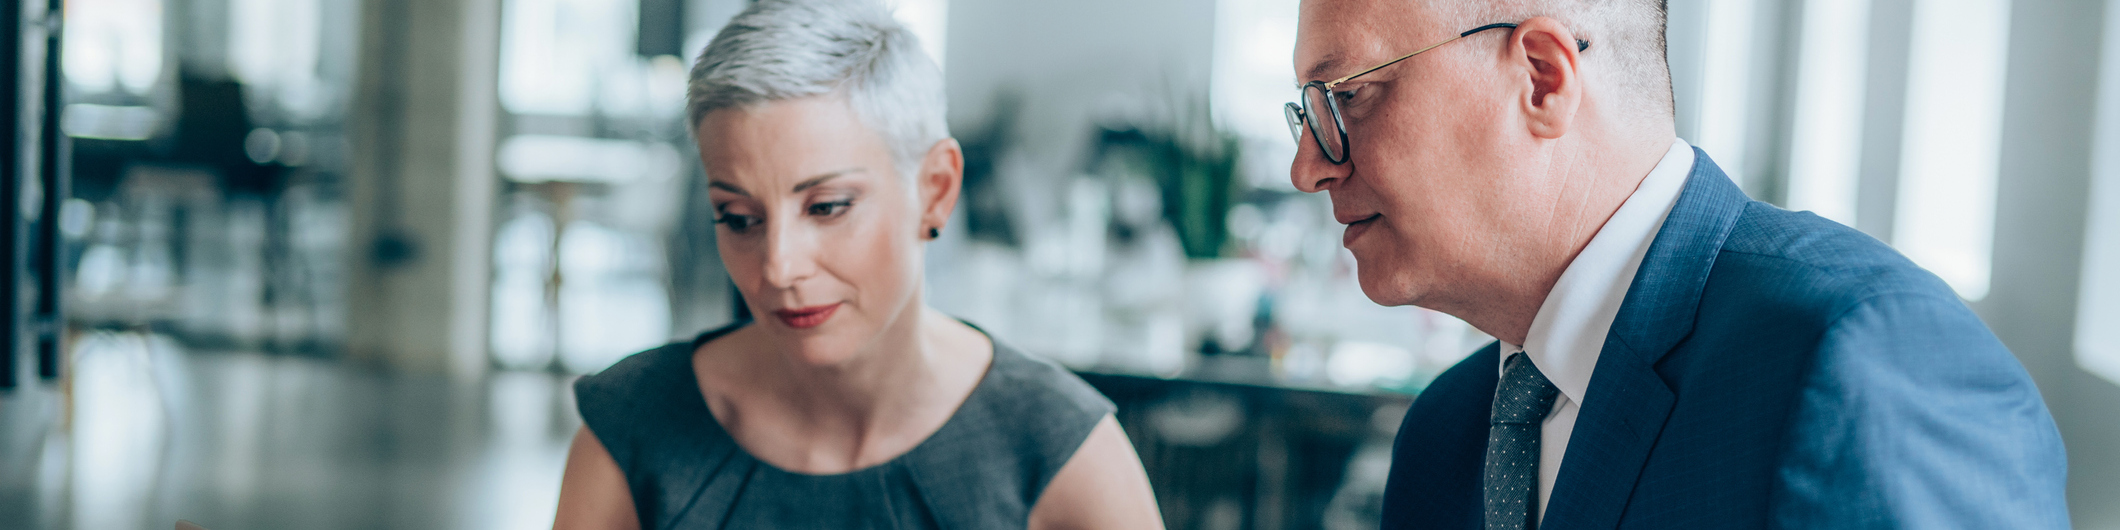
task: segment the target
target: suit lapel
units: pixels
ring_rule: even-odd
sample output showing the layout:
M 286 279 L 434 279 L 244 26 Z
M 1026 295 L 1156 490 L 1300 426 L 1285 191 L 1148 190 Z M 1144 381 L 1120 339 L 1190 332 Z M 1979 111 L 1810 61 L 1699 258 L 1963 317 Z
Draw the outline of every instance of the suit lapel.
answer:
M 1654 365 L 1690 332 L 1704 285 L 1715 258 L 1749 200 L 1703 152 L 1695 149 L 1696 162 L 1681 194 L 1646 254 L 1607 337 L 1584 398 L 1541 527 L 1555 530 L 1617 528 L 1634 486 L 1677 398 L 1654 370 Z

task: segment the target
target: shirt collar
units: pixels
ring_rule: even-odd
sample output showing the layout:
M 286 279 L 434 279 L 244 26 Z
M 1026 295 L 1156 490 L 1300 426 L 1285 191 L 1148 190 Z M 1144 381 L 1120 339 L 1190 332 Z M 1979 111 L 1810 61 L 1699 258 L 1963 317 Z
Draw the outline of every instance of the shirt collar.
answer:
M 1571 263 L 1567 266 L 1539 309 L 1521 346 L 1503 343 L 1503 364 L 1514 353 L 1525 352 L 1539 369 L 1566 397 L 1581 404 L 1607 335 L 1646 252 L 1680 194 L 1696 157 L 1689 143 L 1678 138 L 1660 161 Z

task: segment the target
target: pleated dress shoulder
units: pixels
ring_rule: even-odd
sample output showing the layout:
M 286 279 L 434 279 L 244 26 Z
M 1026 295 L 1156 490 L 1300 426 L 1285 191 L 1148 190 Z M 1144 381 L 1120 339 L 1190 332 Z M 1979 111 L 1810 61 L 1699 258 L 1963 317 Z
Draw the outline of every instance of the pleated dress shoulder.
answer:
M 698 346 L 744 326 L 744 322 L 706 333 L 689 343 L 676 343 L 629 356 L 600 373 L 580 378 L 574 385 L 580 416 L 624 472 L 642 527 L 654 529 L 993 529 L 1026 528 L 1030 511 L 1055 473 L 1066 463 L 1102 417 L 1114 411 L 1111 402 L 1072 373 L 1048 361 L 1028 356 L 995 340 L 992 364 L 980 382 L 944 425 L 911 450 L 888 462 L 842 474 L 819 475 L 790 472 L 759 460 L 743 449 L 709 412 L 690 361 Z

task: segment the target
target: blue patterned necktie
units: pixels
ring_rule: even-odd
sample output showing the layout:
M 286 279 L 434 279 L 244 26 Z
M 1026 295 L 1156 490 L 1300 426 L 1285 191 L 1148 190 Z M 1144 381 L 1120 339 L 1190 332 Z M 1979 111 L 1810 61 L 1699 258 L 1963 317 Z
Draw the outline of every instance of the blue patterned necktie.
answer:
M 1534 516 L 1543 419 L 1551 412 L 1559 391 L 1533 364 L 1527 355 L 1517 354 L 1508 360 L 1494 398 L 1484 470 L 1485 529 L 1490 530 L 1533 530 L 1537 526 Z

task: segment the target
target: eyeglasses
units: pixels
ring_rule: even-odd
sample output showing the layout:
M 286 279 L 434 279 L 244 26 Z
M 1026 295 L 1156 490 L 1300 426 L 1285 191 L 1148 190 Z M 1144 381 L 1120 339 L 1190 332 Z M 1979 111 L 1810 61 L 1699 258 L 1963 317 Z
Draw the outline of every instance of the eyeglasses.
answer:
M 1306 127 L 1328 161 L 1336 165 L 1346 163 L 1350 154 L 1346 130 L 1336 99 L 1332 97 L 1337 86 L 1353 79 L 1389 66 L 1456 40 L 1487 30 L 1518 27 L 1513 23 L 1496 23 L 1473 28 L 1458 35 L 1376 66 L 1330 81 L 1312 81 L 1300 87 L 1299 104 L 1294 102 L 1284 104 L 1284 115 L 1293 137 L 1299 143 Z M 1325 110 L 1323 117 L 1330 117 L 1332 134 L 1324 134 L 1328 130 L 1321 122 L 1320 108 Z M 1589 45 L 1587 41 L 1577 40 L 1579 52 L 1586 51 Z

